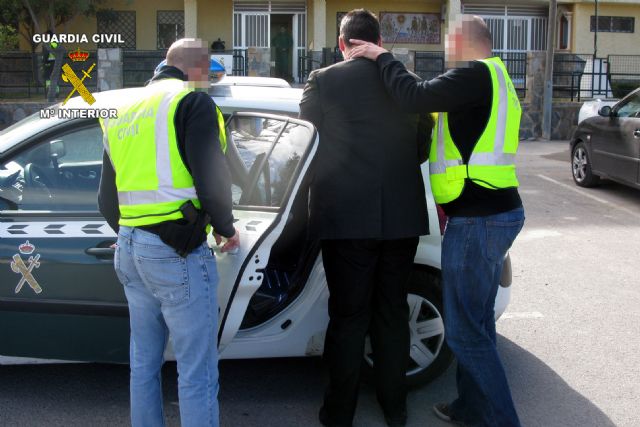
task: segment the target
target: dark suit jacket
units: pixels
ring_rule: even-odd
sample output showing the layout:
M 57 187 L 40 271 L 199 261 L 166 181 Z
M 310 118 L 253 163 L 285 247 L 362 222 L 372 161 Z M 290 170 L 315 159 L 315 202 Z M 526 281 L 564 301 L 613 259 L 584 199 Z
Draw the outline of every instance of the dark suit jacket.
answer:
M 387 94 L 375 63 L 365 59 L 354 59 L 312 72 L 305 88 L 300 106 L 300 117 L 312 122 L 319 131 L 320 141 L 312 172 L 310 192 L 310 232 L 312 237 L 323 239 L 397 239 L 428 234 L 428 220 L 424 186 L 420 167 L 419 152 L 426 153 L 431 132 L 417 115 L 403 113 Z

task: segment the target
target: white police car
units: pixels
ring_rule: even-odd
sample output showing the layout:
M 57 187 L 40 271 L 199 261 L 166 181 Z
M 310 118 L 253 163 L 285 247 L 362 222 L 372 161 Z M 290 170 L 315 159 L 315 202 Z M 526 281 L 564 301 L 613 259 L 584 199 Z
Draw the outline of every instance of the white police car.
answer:
M 38 113 L 0 132 L 0 325 L 0 355 L 63 360 L 128 362 L 128 312 L 124 294 L 113 269 L 113 251 L 110 247 L 117 237 L 98 212 L 96 197 L 102 163 L 102 131 L 96 119 L 41 118 Z M 320 139 L 312 124 L 296 119 L 302 90 L 290 88 L 240 85 L 213 86 L 211 93 L 228 120 L 229 149 L 227 155 L 232 177 L 235 224 L 241 235 L 241 249 L 235 254 L 218 254 L 220 319 L 219 344 L 222 358 L 251 358 L 313 356 L 322 354 L 326 324 L 328 293 L 318 243 L 306 240 L 306 206 L 304 179 Z M 411 344 L 408 380 L 412 385 L 426 383 L 444 371 L 453 358 L 444 341 L 440 276 L 441 229 L 428 180 L 428 165 L 422 165 L 428 199 L 430 236 L 421 237 L 409 288 Z M 111 108 L 137 96 L 138 88 L 95 93 L 96 103 L 90 107 L 79 97 L 56 109 Z M 507 258 L 495 307 L 498 318 L 508 304 L 511 279 L 510 262 Z M 369 348 L 363 356 L 369 365 L 373 364 Z

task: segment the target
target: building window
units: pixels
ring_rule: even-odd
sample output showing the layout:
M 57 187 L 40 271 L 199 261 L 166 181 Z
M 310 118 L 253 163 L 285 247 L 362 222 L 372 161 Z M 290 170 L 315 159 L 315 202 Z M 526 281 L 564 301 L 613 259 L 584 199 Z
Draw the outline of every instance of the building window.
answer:
M 102 34 L 120 34 L 125 44 L 115 43 L 99 43 L 98 48 L 115 48 L 136 49 L 136 11 L 124 11 L 104 10 L 97 13 L 97 33 Z
M 489 6 L 477 4 L 463 4 L 463 13 L 481 16 L 485 21 L 492 35 L 493 48 L 494 52 L 522 52 L 542 50 L 546 50 L 548 15 L 548 8 L 535 6 Z
M 598 16 L 597 23 L 598 21 L 597 30 L 599 32 L 605 32 L 628 33 L 634 33 L 635 22 L 635 18 L 631 17 Z M 591 32 L 596 32 L 596 17 L 591 15 L 590 28 Z
M 559 49 L 565 50 L 569 48 L 569 22 L 568 18 L 564 15 L 560 16 L 559 35 Z
M 157 11 L 157 49 L 168 49 L 173 42 L 184 37 L 184 11 Z

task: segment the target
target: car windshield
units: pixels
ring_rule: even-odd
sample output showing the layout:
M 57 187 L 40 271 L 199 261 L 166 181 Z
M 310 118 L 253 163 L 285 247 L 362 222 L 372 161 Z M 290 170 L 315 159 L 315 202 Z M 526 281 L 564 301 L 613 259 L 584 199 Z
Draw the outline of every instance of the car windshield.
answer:
M 5 129 L 0 132 L 0 153 L 4 152 L 18 142 L 23 140 L 44 130 L 50 126 L 53 119 L 44 119 L 40 117 L 40 111 L 33 114 Z

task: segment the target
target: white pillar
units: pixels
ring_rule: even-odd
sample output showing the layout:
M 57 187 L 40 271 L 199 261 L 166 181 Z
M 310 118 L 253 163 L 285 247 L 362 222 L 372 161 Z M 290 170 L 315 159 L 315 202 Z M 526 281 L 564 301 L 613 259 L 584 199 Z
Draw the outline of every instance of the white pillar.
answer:
M 185 33 L 185 38 L 197 38 L 197 0 L 184 0 L 184 11 Z
M 446 9 L 445 18 L 446 28 L 443 29 L 443 32 L 448 31 L 450 21 L 455 21 L 462 13 L 461 0 L 448 0 L 446 4 Z
M 323 48 L 326 47 L 326 24 L 327 26 L 326 17 L 326 0 L 313 0 L 313 17 L 314 21 L 313 30 L 313 51 L 322 51 Z

